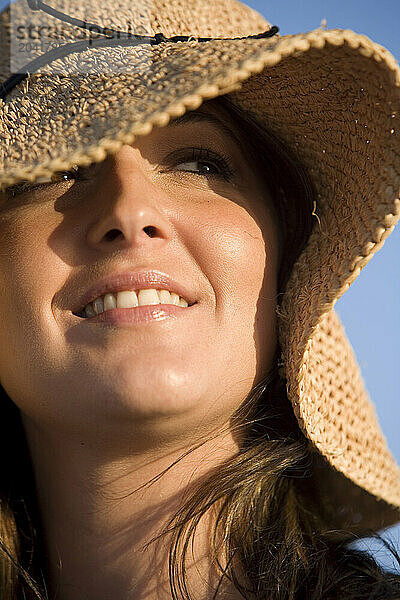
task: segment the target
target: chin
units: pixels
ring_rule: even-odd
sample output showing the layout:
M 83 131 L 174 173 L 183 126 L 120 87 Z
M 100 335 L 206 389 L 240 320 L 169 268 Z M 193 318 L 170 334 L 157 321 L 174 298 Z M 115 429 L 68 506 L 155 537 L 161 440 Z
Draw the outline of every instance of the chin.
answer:
M 106 418 L 120 418 L 125 421 L 130 420 L 135 423 L 141 421 L 175 417 L 187 412 L 196 412 L 201 404 L 209 397 L 209 391 L 207 383 L 207 374 L 190 371 L 182 365 L 180 369 L 175 360 L 175 365 L 157 365 L 153 363 L 146 367 L 141 363 L 140 368 L 125 367 L 112 377 L 103 372 L 104 376 L 107 377 L 107 383 L 103 380 L 97 379 L 96 386 L 99 392 L 93 400 L 94 410 L 103 411 Z M 97 416 L 101 420 L 101 413 Z

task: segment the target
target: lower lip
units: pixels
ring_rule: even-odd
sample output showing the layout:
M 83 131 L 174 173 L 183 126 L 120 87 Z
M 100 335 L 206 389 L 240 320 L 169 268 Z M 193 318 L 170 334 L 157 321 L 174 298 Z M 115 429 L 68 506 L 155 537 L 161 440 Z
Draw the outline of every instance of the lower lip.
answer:
M 190 311 L 195 307 L 197 303 L 188 307 L 182 307 L 175 305 L 151 305 L 139 306 L 131 308 L 118 308 L 108 310 L 95 316 L 81 319 L 88 323 L 103 323 L 118 324 L 123 323 L 134 324 L 158 321 L 162 321 L 169 318 L 182 316 L 185 312 Z

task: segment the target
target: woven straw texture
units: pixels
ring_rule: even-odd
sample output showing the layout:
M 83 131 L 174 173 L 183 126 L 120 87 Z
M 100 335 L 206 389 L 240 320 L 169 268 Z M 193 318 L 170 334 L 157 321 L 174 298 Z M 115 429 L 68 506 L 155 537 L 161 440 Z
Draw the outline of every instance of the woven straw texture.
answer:
M 318 450 L 319 491 L 326 502 L 327 524 L 365 529 L 386 526 L 400 519 L 400 477 L 398 468 L 387 447 L 365 388 L 354 353 L 333 306 L 388 237 L 400 216 L 400 71 L 391 53 L 365 37 L 348 30 L 316 30 L 309 33 L 265 39 L 230 40 L 201 43 L 194 41 L 112 49 L 95 48 L 52 62 L 66 74 L 55 75 L 47 66 L 18 85 L 0 105 L 0 186 L 47 177 L 56 171 L 103 160 L 106 155 L 150 132 L 153 126 L 165 126 L 171 119 L 199 106 L 204 100 L 228 93 L 232 100 L 288 145 L 308 170 L 316 190 L 315 223 L 311 237 L 293 269 L 278 314 L 279 335 L 288 393 L 301 428 Z M 223 37 L 239 37 L 261 32 L 271 27 L 261 15 L 235 0 L 200 0 L 194 4 L 183 0 L 156 0 L 144 4 L 145 16 L 138 14 L 132 1 L 116 0 L 111 14 L 104 0 L 90 7 L 90 17 L 77 0 L 64 0 L 52 5 L 71 16 L 125 31 L 128 23 L 137 23 L 137 33 Z M 0 17 L 0 80 L 9 77 L 9 15 L 6 9 Z M 96 75 L 70 74 L 83 62 L 98 71 Z M 31 23 L 60 23 L 51 16 L 32 14 Z M 63 23 L 66 41 L 72 38 L 73 26 Z M 105 64 L 122 70 L 117 74 L 106 73 Z M 15 10 L 27 10 L 25 2 L 17 2 Z

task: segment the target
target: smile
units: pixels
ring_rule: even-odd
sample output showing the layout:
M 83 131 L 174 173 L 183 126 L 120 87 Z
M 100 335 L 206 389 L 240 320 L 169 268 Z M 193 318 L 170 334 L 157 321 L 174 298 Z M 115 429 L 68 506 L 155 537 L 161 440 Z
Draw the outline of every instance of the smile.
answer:
M 189 307 L 187 300 L 175 293 L 164 289 L 143 289 L 134 291 L 132 290 L 121 291 L 115 294 L 109 293 L 97 298 L 85 306 L 82 312 L 73 314 L 80 317 L 85 318 L 93 317 L 104 312 L 118 308 L 134 308 L 140 306 L 145 306 L 161 304 L 166 304 L 184 307 Z

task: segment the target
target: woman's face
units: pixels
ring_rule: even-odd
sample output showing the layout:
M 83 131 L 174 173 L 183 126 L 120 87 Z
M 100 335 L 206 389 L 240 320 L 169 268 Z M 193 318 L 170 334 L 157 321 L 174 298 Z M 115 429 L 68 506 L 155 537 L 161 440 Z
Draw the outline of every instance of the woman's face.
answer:
M 215 103 L 207 103 L 164 128 L 156 129 L 99 163 L 84 169 L 76 179 L 70 171 L 66 173 L 67 180 L 17 194 L 14 198 L 0 197 L 0 275 L 2 294 L 0 298 L 0 382 L 27 419 L 46 429 L 84 436 L 135 432 L 138 437 L 149 426 L 166 435 L 193 438 L 193 432 L 223 424 L 270 367 L 276 344 L 277 230 L 267 192 L 247 161 L 244 141 L 230 115 Z M 163 272 L 182 285 L 196 304 L 168 317 L 159 307 L 156 318 L 136 323 L 95 322 L 73 315 L 87 291 L 102 279 L 115 274 L 151 270 Z M 204 148 L 199 158 L 192 148 Z

